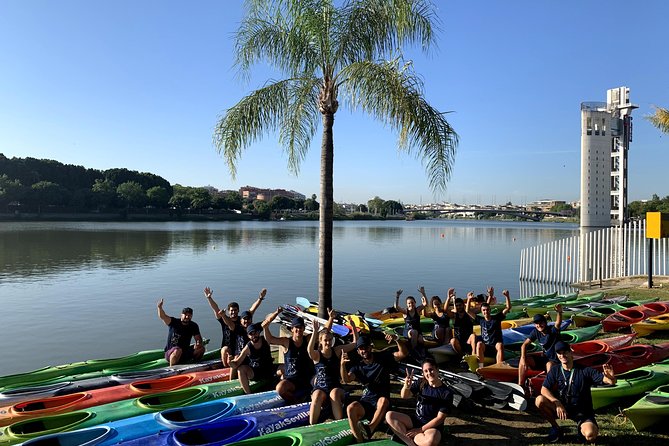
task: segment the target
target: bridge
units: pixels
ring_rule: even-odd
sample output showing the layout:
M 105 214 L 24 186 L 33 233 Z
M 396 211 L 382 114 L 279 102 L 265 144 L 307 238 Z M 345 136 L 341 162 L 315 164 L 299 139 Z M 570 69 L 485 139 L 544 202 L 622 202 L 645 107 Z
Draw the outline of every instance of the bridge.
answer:
M 519 209 L 487 208 L 470 208 L 462 207 L 464 208 L 441 207 L 430 206 L 430 207 L 417 208 L 409 210 L 409 211 L 405 209 L 405 213 L 414 211 L 421 212 L 430 212 L 443 214 L 466 213 L 496 215 L 510 215 L 528 220 L 536 221 L 540 221 L 547 216 L 559 216 L 563 217 L 568 216 L 566 213 L 535 210 Z

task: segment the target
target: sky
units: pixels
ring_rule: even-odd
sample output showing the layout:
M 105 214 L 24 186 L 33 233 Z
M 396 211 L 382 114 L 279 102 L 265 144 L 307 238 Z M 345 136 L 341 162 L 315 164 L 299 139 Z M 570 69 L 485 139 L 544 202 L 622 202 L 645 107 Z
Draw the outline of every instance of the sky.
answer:
M 629 155 L 629 199 L 634 200 L 668 195 L 669 138 L 644 119 L 657 106 L 669 107 L 669 58 L 666 52 L 666 21 L 669 16 L 669 2 L 662 0 L 596 2 L 592 0 L 516 1 L 481 0 L 435 1 L 440 23 L 436 47 L 427 56 L 412 48 L 405 52 L 424 82 L 424 95 L 435 109 L 451 112 L 446 117 L 461 138 L 446 193 L 434 195 L 420 160 L 397 149 L 397 135 L 370 117 L 341 107 L 335 118 L 334 136 L 335 152 L 334 197 L 337 202 L 365 203 L 374 196 L 408 203 L 426 203 L 444 200 L 464 204 L 521 204 L 542 199 L 579 200 L 580 188 L 580 103 L 588 101 L 606 101 L 606 89 L 627 85 L 635 105 L 633 140 Z M 234 65 L 234 35 L 244 14 L 243 1 L 111 0 L 0 0 L 0 152 L 9 157 L 43 158 L 102 170 L 119 167 L 158 174 L 173 184 L 234 189 L 244 186 L 293 189 L 306 195 L 319 194 L 320 127 L 297 176 L 291 174 L 276 135 L 268 134 L 245 150 L 234 181 L 211 139 L 217 119 L 249 92 L 282 75 L 260 65 L 249 80 L 241 80 Z

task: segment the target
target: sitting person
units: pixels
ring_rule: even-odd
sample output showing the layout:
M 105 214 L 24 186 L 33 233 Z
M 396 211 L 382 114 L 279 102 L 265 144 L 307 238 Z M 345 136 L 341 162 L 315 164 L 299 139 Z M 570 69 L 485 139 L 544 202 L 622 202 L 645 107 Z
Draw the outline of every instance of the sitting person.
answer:
M 192 321 L 193 310 L 189 307 L 185 307 L 182 311 L 181 318 L 177 319 L 166 314 L 163 308 L 164 299 L 160 299 L 157 304 L 158 314 L 159 318 L 169 327 L 167 342 L 165 349 L 165 358 L 169 363 L 170 366 L 187 362 L 191 360 L 197 361 L 202 358 L 205 350 L 202 338 L 198 324 Z M 190 345 L 191 336 L 195 341 L 195 346 Z
M 401 441 L 410 446 L 438 446 L 441 440 L 444 422 L 453 402 L 453 393 L 440 378 L 436 362 L 428 357 L 421 366 L 423 376 L 420 380 L 413 381 L 413 369 L 407 371 L 406 377 L 400 394 L 401 398 L 416 397 L 416 408 L 414 416 L 394 411 L 388 411 L 386 415 L 386 422 Z
M 473 318 L 467 310 L 469 307 L 474 296 L 473 293 L 469 293 L 466 302 L 460 298 L 456 298 L 454 290 L 451 295 L 449 289 L 450 299 L 452 302 L 452 309 L 450 309 L 450 315 L 453 321 L 453 336 L 450 341 L 455 352 L 462 355 L 471 352 L 470 338 L 473 334 Z M 447 311 L 450 308 L 446 307 Z
M 280 306 L 276 311 L 267 316 L 263 324 L 265 339 L 272 345 L 280 346 L 284 355 L 283 375 L 281 381 L 277 384 L 276 389 L 280 396 L 290 404 L 294 404 L 303 400 L 311 391 L 311 380 L 314 374 L 314 367 L 307 348 L 309 340 L 304 335 L 305 324 L 303 317 L 294 317 L 291 322 L 291 337 L 276 337 L 269 331 L 269 325 L 283 310 Z
M 450 341 L 450 319 L 448 311 L 450 300 L 447 299 L 445 306 L 439 297 L 435 295 L 429 300 L 430 304 L 422 309 L 425 317 L 429 317 L 434 321 L 434 325 L 432 333 L 433 338 L 441 345 L 442 345 Z M 424 292 L 424 288 L 421 287 L 420 291 Z
M 218 304 L 213 300 L 213 292 L 208 286 L 204 290 L 204 294 L 217 320 L 221 326 L 222 333 L 221 352 L 221 357 L 224 367 L 230 367 L 230 359 L 239 353 L 247 341 L 245 334 L 238 342 L 237 335 L 241 330 L 234 329 L 241 324 L 239 313 L 240 308 L 238 302 L 229 302 L 227 309 L 227 313 L 219 308 Z M 250 324 L 253 315 L 265 298 L 268 289 L 263 288 L 260 292 L 259 296 L 256 300 L 246 312 L 248 315 L 248 324 Z
M 554 347 L 560 364 L 552 367 L 548 373 L 541 389 L 541 394 L 536 398 L 535 403 L 542 417 L 550 423 L 551 427 L 547 440 L 552 443 L 561 440 L 562 432 L 556 420 L 562 420 L 571 419 L 577 422 L 579 434 L 587 442 L 591 443 L 595 441 L 598 435 L 598 426 L 595 419 L 591 391 L 592 385 L 615 384 L 616 380 L 612 367 L 608 364 L 603 365 L 603 373 L 588 367 L 584 367 L 574 364 L 573 353 L 568 343 L 559 340 Z
M 313 327 L 313 332 L 308 344 L 308 352 L 314 363 L 315 369 L 309 419 L 310 424 L 318 424 L 322 406 L 329 402 L 334 420 L 343 419 L 343 408 L 345 393 L 341 385 L 340 364 L 340 358 L 342 354 L 355 349 L 358 336 L 354 320 L 350 320 L 354 342 L 333 347 L 334 337 L 330 329 L 334 321 L 335 312 L 329 309 L 329 318 L 322 331 L 318 322 L 314 320 L 312 323 Z M 318 339 L 318 349 L 316 349 L 316 339 Z
M 361 357 L 361 361 L 347 370 L 348 356 L 345 352 L 341 357 L 341 375 L 345 383 L 356 381 L 364 386 L 364 392 L 359 401 L 355 401 L 349 404 L 346 409 L 350 427 L 357 442 L 361 443 L 370 438 L 372 434 L 385 417 L 386 412 L 390 406 L 390 374 L 397 369 L 397 361 L 403 360 L 407 355 L 406 347 L 403 342 L 398 340 L 398 336 L 388 334 L 385 339 L 390 343 L 394 338 L 399 350 L 393 353 L 388 351 L 373 352 L 370 338 L 366 336 L 359 337 L 356 343 L 357 354 Z M 369 424 L 362 424 L 362 418 L 369 420 Z
M 481 336 L 470 336 L 473 355 L 477 355 L 479 367 L 483 367 L 485 357 L 495 357 L 498 364 L 504 361 L 504 352 L 501 321 L 505 319 L 506 315 L 511 309 L 510 296 L 508 290 L 504 290 L 502 294 L 505 296 L 506 304 L 504 309 L 493 316 L 491 312 L 490 304 L 486 302 L 481 305 L 482 317 L 476 314 L 470 308 L 470 315 L 481 326 Z
M 237 370 L 240 383 L 246 394 L 250 394 L 251 391 L 249 383 L 251 380 L 272 382 L 276 377 L 276 370 L 277 368 L 271 353 L 271 347 L 265 338 L 261 336 L 264 326 L 260 323 L 252 323 L 247 329 L 249 340 L 239 355 L 230 360 L 231 366 Z
M 560 328 L 562 321 L 562 308 L 561 304 L 557 304 L 555 308 L 557 315 L 554 326 L 549 326 L 545 315 L 538 314 L 533 317 L 534 329 L 523 343 L 520 352 L 521 353 L 518 368 L 518 384 L 524 387 L 528 367 L 532 369 L 539 370 L 549 371 L 553 365 L 559 364 L 554 348 L 555 344 L 560 340 Z M 538 341 L 542 348 L 542 355 L 527 355 L 526 351 L 528 346 L 536 341 Z
M 424 287 L 420 287 L 419 291 L 422 295 L 422 305 L 416 307 L 416 299 L 412 296 L 408 296 L 406 299 L 406 309 L 402 308 L 399 303 L 399 299 L 403 291 L 401 288 L 396 292 L 395 303 L 395 307 L 397 311 L 403 314 L 405 322 L 403 336 L 409 340 L 409 347 L 415 350 L 418 344 L 423 344 L 423 339 L 421 331 L 420 322 L 422 310 L 427 304 Z

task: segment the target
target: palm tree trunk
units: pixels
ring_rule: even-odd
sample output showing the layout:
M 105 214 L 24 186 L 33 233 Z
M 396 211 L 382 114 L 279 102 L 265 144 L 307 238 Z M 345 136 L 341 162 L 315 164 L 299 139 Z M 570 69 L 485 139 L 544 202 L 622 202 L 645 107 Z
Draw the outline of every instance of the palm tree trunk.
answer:
M 319 274 L 318 291 L 319 295 L 318 316 L 324 318 L 328 317 L 327 310 L 332 308 L 332 270 L 333 248 L 333 164 L 334 151 L 333 136 L 334 113 L 323 113 L 323 129 L 321 153 L 320 197 L 321 201 L 319 211 Z

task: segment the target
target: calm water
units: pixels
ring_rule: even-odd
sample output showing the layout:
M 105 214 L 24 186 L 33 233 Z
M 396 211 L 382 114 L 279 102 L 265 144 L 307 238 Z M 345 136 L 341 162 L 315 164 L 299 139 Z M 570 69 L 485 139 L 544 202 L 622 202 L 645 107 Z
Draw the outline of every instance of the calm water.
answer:
M 0 349 L 0 375 L 85 359 L 121 356 L 139 350 L 163 348 L 167 330 L 156 314 L 156 301 L 164 296 L 166 313 L 178 317 L 182 306 L 194 307 L 194 320 L 200 324 L 204 336 L 212 338 L 213 345 L 220 344 L 220 329 L 201 292 L 206 285 L 214 289 L 214 298 L 222 307 L 233 299 L 246 309 L 264 286 L 269 290 L 268 298 L 258 312 L 257 319 L 298 295 L 316 300 L 317 278 L 318 222 L 219 222 L 209 223 L 0 223 L 0 301 L 6 333 Z M 404 288 L 405 295 L 415 294 L 417 285 L 424 285 L 429 295 L 442 295 L 452 285 L 463 298 L 467 291 L 484 292 L 488 284 L 494 285 L 499 296 L 503 288 L 509 289 L 513 298 L 537 292 L 518 283 L 519 255 L 522 248 L 574 235 L 579 230 L 575 225 L 462 221 L 335 222 L 334 234 L 334 302 L 338 309 L 372 311 L 391 305 L 396 288 Z

